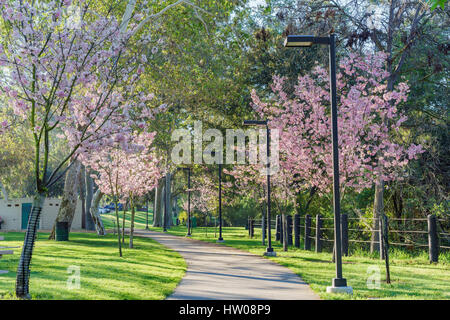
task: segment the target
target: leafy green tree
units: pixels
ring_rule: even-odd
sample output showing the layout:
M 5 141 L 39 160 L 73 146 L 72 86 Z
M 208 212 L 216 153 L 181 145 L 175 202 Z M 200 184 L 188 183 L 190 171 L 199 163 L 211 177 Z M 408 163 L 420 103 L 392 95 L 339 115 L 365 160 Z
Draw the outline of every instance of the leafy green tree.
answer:
M 431 7 L 430 8 L 431 10 L 435 10 L 439 5 L 443 10 L 445 7 L 445 3 L 446 5 L 447 0 L 428 0 L 428 4 L 429 3 Z

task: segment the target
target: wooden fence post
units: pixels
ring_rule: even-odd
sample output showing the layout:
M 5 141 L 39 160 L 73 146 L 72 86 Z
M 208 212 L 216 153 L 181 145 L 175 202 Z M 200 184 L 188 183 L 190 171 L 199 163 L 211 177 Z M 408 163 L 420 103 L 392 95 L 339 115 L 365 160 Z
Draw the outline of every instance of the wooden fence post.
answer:
M 284 234 L 284 222 L 282 218 L 283 218 L 282 215 L 278 215 L 279 222 L 278 226 L 279 225 L 280 232 L 279 237 L 280 244 L 283 244 Z
M 300 216 L 299 214 L 295 214 L 294 217 L 294 246 L 298 248 L 300 248 Z
M 341 217 L 341 227 L 342 251 L 342 255 L 344 256 L 348 256 L 349 249 L 348 228 L 348 215 L 346 214 L 342 214 Z
M 316 218 L 316 226 L 315 245 L 315 250 L 318 254 L 318 252 L 322 252 L 321 232 L 322 226 L 322 220 L 320 215 L 317 215 Z
M 287 215 L 287 229 L 288 241 L 288 245 L 292 246 L 293 244 L 293 225 L 293 220 L 291 215 Z
M 437 223 L 436 216 L 431 214 L 427 216 L 428 222 L 428 237 L 429 255 L 430 263 L 437 262 L 438 262 L 439 252 L 439 243 L 437 231 Z
M 264 236 L 263 237 L 264 240 L 267 239 L 267 219 L 263 217 L 262 216 L 261 222 L 261 226 L 262 232 Z
M 304 249 L 307 250 L 311 250 L 311 216 L 307 214 L 306 216 L 305 214 L 305 234 Z

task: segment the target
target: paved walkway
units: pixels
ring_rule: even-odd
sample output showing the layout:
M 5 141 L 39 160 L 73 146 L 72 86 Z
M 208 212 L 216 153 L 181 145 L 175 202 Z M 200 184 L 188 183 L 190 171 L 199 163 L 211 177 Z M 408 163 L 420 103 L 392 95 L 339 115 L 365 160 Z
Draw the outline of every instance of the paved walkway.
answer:
M 149 237 L 170 248 L 180 253 L 187 263 L 187 272 L 172 295 L 167 299 L 184 300 L 258 300 L 271 299 L 294 300 L 310 300 L 319 298 L 304 281 L 289 269 L 262 257 L 226 246 L 179 237 L 157 232 L 141 230 L 136 230 L 136 236 Z

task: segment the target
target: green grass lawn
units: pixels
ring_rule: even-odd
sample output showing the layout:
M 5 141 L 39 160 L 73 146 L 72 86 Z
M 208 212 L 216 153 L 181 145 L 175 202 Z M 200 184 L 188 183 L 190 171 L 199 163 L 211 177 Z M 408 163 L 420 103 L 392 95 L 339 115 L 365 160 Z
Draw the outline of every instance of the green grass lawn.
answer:
M 114 229 L 116 218 L 115 213 L 116 212 L 112 211 L 108 213 L 101 214 L 102 219 L 105 229 Z M 136 211 L 135 216 L 135 228 L 140 229 L 145 229 L 146 225 L 146 216 L 147 216 L 146 212 Z M 126 220 L 125 227 L 128 228 L 130 227 L 131 213 L 130 211 L 126 211 Z M 151 208 L 149 214 L 149 227 L 153 222 L 153 217 Z M 120 224 L 122 225 L 123 211 L 119 211 Z
M 450 299 L 450 256 L 449 252 L 440 255 L 440 263 L 430 265 L 426 251 L 414 254 L 394 249 L 390 256 L 391 284 L 385 283 L 385 263 L 378 258 L 360 250 L 354 253 L 349 257 L 343 257 L 343 273 L 349 284 L 354 290 L 354 296 L 331 294 L 326 294 L 326 287 L 331 284 L 331 280 L 335 275 L 335 264 L 331 262 L 332 253 L 316 253 L 312 251 L 307 251 L 290 247 L 288 252 L 283 252 L 279 242 L 273 241 L 273 246 L 278 256 L 270 259 L 289 268 L 302 277 L 322 299 L 367 299 L 371 298 L 378 299 Z M 260 255 L 266 250 L 261 244 L 261 231 L 255 229 L 255 235 L 254 239 L 249 239 L 247 230 L 243 228 L 223 228 L 224 245 L 230 246 Z M 195 228 L 193 232 L 193 238 L 204 241 L 215 242 L 214 228 L 209 227 L 207 237 L 203 228 Z M 379 289 L 375 288 L 370 289 L 367 284 L 368 277 L 372 274 L 371 268 L 379 268 L 381 279 Z M 179 236 L 186 236 L 186 226 L 170 227 L 168 233 Z M 156 231 L 161 231 L 161 228 L 150 228 Z
M 136 238 L 134 242 L 135 249 L 124 248 L 122 259 L 118 256 L 117 239 L 113 234 L 102 237 L 89 233 L 70 233 L 70 242 L 57 242 L 47 240 L 48 234 L 39 233 L 35 248 L 31 267 L 30 290 L 33 299 L 94 299 L 98 300 L 133 299 L 160 300 L 171 294 L 184 275 L 186 268 L 185 260 L 177 253 L 165 247 L 150 239 Z M 9 299 L 14 298 L 14 293 L 16 270 L 20 254 L 20 249 L 15 249 L 14 255 L 4 255 L 0 261 L 0 269 L 11 271 L 7 274 L 0 275 L 0 299 Z M 0 233 L 6 240 L 0 242 L 0 246 L 19 246 L 23 244 L 24 233 L 11 233 Z M 67 284 L 69 274 L 67 269 L 71 266 L 80 267 L 80 289 L 70 289 Z

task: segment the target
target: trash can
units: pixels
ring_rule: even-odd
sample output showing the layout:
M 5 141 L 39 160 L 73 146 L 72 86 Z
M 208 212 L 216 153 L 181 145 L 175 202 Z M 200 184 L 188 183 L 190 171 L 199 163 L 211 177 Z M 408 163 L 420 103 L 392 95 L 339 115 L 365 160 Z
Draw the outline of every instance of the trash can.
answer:
M 56 241 L 69 241 L 69 233 L 68 222 L 56 222 L 55 233 L 55 237 Z
M 192 228 L 196 228 L 197 226 L 197 218 L 195 217 L 190 218 L 192 219 Z

